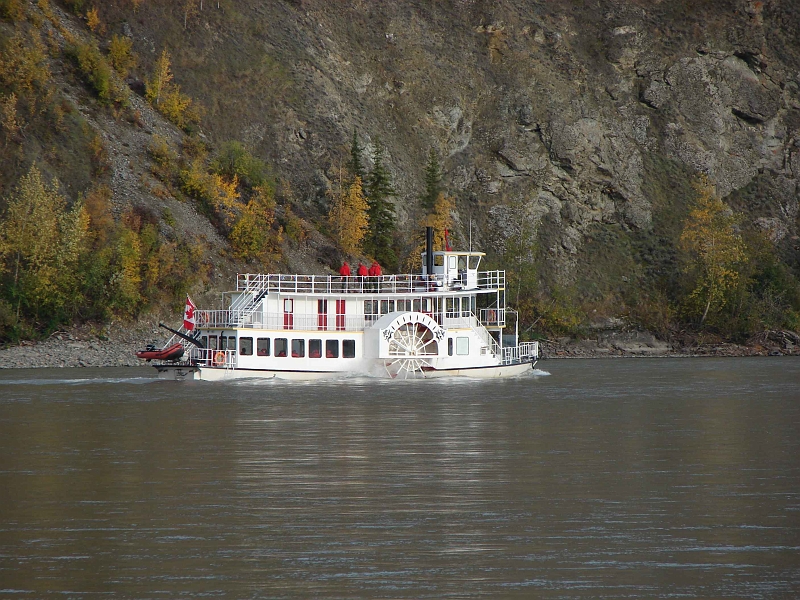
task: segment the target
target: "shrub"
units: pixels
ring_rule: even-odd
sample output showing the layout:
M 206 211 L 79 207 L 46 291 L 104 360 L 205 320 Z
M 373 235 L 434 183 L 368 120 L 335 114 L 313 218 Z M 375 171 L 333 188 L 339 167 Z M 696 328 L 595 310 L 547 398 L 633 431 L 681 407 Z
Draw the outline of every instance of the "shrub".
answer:
M 135 66 L 137 61 L 135 56 L 132 51 L 132 40 L 127 37 L 116 35 L 113 35 L 109 45 L 109 56 L 112 65 L 115 70 L 122 78 L 126 77 L 129 71 Z
M 22 0 L 0 0 L 0 17 L 13 21 L 21 20 L 24 16 L 24 8 Z
M 223 144 L 217 156 L 212 164 L 212 168 L 218 173 L 224 175 L 229 178 L 238 177 L 242 184 L 249 188 L 263 187 L 267 182 L 267 167 L 264 162 L 251 154 L 240 141 L 230 141 Z
M 107 104 L 114 102 L 125 104 L 127 100 L 127 89 L 117 83 L 112 77 L 112 71 L 104 57 L 96 46 L 78 42 L 68 48 L 67 52 L 76 63 L 83 77 L 95 92 L 102 103 Z

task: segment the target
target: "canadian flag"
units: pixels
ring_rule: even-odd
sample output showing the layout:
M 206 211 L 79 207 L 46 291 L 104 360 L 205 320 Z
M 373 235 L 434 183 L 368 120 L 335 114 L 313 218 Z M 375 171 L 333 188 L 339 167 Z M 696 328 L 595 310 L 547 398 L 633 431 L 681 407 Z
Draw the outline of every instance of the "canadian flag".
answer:
M 188 331 L 192 331 L 195 327 L 196 322 L 195 319 L 195 313 L 196 307 L 189 296 L 187 295 L 184 315 L 183 324 L 184 328 Z

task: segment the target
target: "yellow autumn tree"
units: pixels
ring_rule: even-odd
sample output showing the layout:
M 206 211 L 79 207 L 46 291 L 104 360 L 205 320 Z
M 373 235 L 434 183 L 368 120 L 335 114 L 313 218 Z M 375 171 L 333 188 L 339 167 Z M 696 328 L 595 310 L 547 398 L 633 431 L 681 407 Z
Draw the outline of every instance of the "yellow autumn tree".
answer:
M 455 198 L 447 195 L 443 192 L 439 192 L 433 204 L 433 211 L 422 219 L 419 224 L 418 231 L 423 231 L 427 227 L 432 227 L 434 231 L 433 248 L 436 251 L 446 250 L 445 237 L 445 231 L 451 232 L 450 239 L 451 246 L 453 242 L 451 229 L 453 224 L 453 212 L 455 208 Z M 409 271 L 415 271 L 421 269 L 421 253 L 425 251 L 425 237 L 416 236 L 414 248 L 404 264 Z
M 17 314 L 22 307 L 34 315 L 63 310 L 76 301 L 79 282 L 74 275 L 78 264 L 87 249 L 88 215 L 80 202 L 68 211 L 65 198 L 59 193 L 57 180 L 47 186 L 35 164 L 20 180 L 14 193 L 9 200 L 6 212 L 0 223 L 0 275 L 8 274 L 7 283 L 17 304 Z
M 234 224 L 239 210 L 239 202 L 240 194 L 238 190 L 239 181 L 238 176 L 234 175 L 232 179 L 228 179 L 218 174 L 212 174 L 211 177 L 215 190 L 214 207 L 217 214 L 220 218 L 224 227 L 228 229 Z
M 362 248 L 362 242 L 367 232 L 368 224 L 368 204 L 363 191 L 361 177 L 356 177 L 349 186 L 343 186 L 341 176 L 338 191 L 334 192 L 328 218 L 335 237 L 341 248 L 348 254 L 354 254 L 360 252 Z
M 92 32 L 98 33 L 102 33 L 103 27 L 99 15 L 99 13 L 96 7 L 92 7 L 86 12 L 87 25 Z
M 114 34 L 109 43 L 109 56 L 113 67 L 118 74 L 123 78 L 127 76 L 130 69 L 136 65 L 136 57 L 132 50 L 133 42 L 131 38 Z
M 738 285 L 741 268 L 747 263 L 745 243 L 737 230 L 739 219 L 718 196 L 706 178 L 702 178 L 695 185 L 698 195 L 692 205 L 680 239 L 681 248 L 685 253 L 687 261 L 684 271 L 693 278 L 694 286 L 687 299 L 686 310 L 692 316 L 699 316 L 701 326 L 710 314 L 718 312 L 725 306 L 730 292 Z
M 272 227 L 275 216 L 275 202 L 271 189 L 264 187 L 257 187 L 234 225 L 230 235 L 230 241 L 235 253 L 238 258 L 263 260 L 275 249 L 272 237 Z
M 16 93 L 20 103 L 27 106 L 27 114 L 32 115 L 44 111 L 49 105 L 55 92 L 52 80 L 46 48 L 36 30 L 30 29 L 26 35 L 25 30 L 18 31 L 12 38 L 0 42 L 0 85 L 12 92 Z
M 149 102 L 157 107 L 160 103 L 163 94 L 164 94 L 173 78 L 171 67 L 171 60 L 168 52 L 165 48 L 157 60 L 151 77 L 146 82 L 146 97 Z

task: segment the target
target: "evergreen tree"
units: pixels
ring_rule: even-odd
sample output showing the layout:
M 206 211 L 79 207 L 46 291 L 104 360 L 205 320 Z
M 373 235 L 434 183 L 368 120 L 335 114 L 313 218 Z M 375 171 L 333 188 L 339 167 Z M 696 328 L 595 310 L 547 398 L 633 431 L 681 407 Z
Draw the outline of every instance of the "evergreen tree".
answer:
M 437 155 L 432 147 L 429 152 L 428 161 L 425 170 L 425 190 L 421 199 L 421 203 L 424 210 L 428 213 L 434 212 L 436 201 L 441 191 L 441 170 Z
M 347 168 L 350 174 L 350 180 L 351 182 L 358 178 L 363 182 L 366 181 L 366 172 L 364 167 L 362 158 L 363 150 L 358 141 L 357 131 L 354 128 L 350 151 L 350 158 L 346 165 Z
M 385 157 L 385 149 L 380 141 L 377 140 L 373 156 L 373 168 L 367 178 L 366 192 L 368 205 L 369 226 L 363 245 L 365 251 L 390 270 L 395 270 L 397 263 L 397 259 L 393 244 L 393 237 L 396 227 L 396 218 L 394 206 L 390 198 L 396 194 L 391 181 L 391 176 L 384 163 Z

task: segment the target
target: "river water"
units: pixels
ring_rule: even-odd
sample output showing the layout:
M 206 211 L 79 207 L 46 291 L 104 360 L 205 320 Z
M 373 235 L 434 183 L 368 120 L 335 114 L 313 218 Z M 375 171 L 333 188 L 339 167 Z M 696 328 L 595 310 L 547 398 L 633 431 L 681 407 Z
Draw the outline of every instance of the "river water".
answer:
M 444 597 L 629 598 L 645 597 L 788 598 L 800 595 L 800 361 L 795 358 L 741 359 L 650 359 L 545 361 L 536 376 L 492 382 L 347 380 L 328 383 L 241 382 L 237 383 L 161 382 L 145 369 L 0 370 L 0 597 L 92 598 L 101 595 L 142 598 L 221 596 L 244 598 L 440 598 Z

